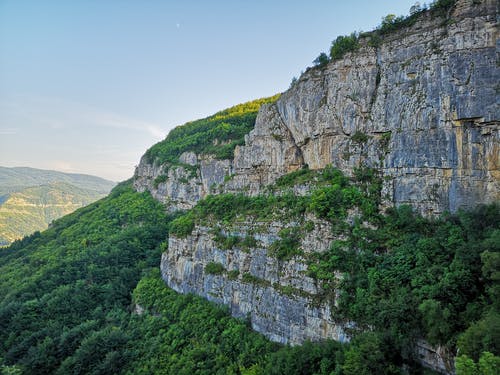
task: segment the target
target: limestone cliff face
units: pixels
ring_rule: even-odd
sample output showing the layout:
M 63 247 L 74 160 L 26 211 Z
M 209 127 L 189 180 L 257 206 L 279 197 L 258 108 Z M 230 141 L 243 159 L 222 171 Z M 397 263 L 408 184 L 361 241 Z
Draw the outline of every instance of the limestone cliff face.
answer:
M 349 176 L 355 167 L 363 165 L 378 168 L 384 177 L 383 193 L 386 205 L 409 203 L 427 216 L 500 199 L 499 82 L 497 5 L 495 0 L 472 1 L 459 0 L 447 20 L 425 14 L 412 26 L 385 36 L 378 47 L 370 46 L 369 37 L 361 38 L 359 49 L 321 68 L 310 69 L 275 103 L 261 106 L 255 127 L 245 138 L 245 145 L 236 148 L 233 160 L 219 160 L 191 153 L 182 154 L 180 166 L 150 165 L 144 157 L 137 169 L 134 184 L 138 191 L 148 190 L 172 210 L 189 208 L 209 193 L 238 192 L 256 195 L 280 176 L 307 165 L 314 170 L 332 164 Z M 234 316 L 249 317 L 254 328 L 279 342 L 300 343 L 307 339 L 315 340 L 327 338 L 345 340 L 344 326 L 334 322 L 329 311 L 335 297 L 324 298 L 326 294 L 306 275 L 307 267 L 303 256 L 280 261 L 269 255 L 269 247 L 286 223 L 273 222 L 257 235 L 258 244 L 250 249 L 234 248 L 223 250 L 214 240 L 209 227 L 198 227 L 185 239 L 170 237 L 168 251 L 162 255 L 161 270 L 166 283 L 179 292 L 192 292 L 229 306 Z M 302 240 L 301 246 L 305 253 L 327 249 L 332 240 L 330 232 L 318 226 Z M 440 371 L 449 371 L 442 356 L 424 343 L 418 349 L 420 355 Z M 238 223 L 231 233 L 243 236 L 262 227 L 262 223 Z M 210 264 L 217 264 L 219 272 L 207 272 Z
M 353 168 L 362 164 L 380 168 L 386 178 L 385 191 L 389 202 L 397 204 L 409 203 L 426 215 L 498 200 L 500 188 L 498 83 L 500 79 L 496 46 L 498 36 L 495 1 L 483 1 L 481 5 L 474 5 L 472 1 L 460 1 L 445 26 L 441 18 L 425 17 L 412 27 L 389 35 L 378 48 L 368 45 L 369 38 L 362 39 L 359 50 L 329 64 L 323 69 L 310 69 L 273 105 L 262 107 L 255 129 L 248 137 L 246 145 L 237 150 L 234 163 L 236 176 L 243 175 L 252 191 L 257 182 L 266 183 L 304 163 L 314 170 L 332 164 L 350 175 Z
M 289 260 L 279 260 L 268 254 L 269 246 L 279 238 L 277 233 L 286 225 L 280 222 L 264 223 L 256 223 L 248 222 L 238 225 L 238 232 L 223 234 L 244 237 L 258 229 L 259 234 L 254 234 L 256 245 L 249 247 L 235 246 L 229 249 L 224 249 L 212 238 L 213 227 L 196 227 L 192 234 L 186 238 L 171 237 L 169 241 L 169 250 L 162 255 L 161 266 L 163 278 L 170 287 L 181 293 L 195 293 L 215 302 L 230 306 L 232 315 L 249 319 L 253 328 L 277 342 L 296 344 L 309 340 L 315 341 L 327 338 L 343 341 L 347 339 L 342 326 L 334 322 L 330 311 L 331 301 L 319 295 L 323 293 L 314 280 L 306 275 L 307 268 L 304 257 L 296 256 Z M 305 252 L 320 252 L 327 249 L 332 238 L 328 224 L 318 222 L 314 230 L 308 233 L 300 243 Z M 211 264 L 219 264 L 220 270 L 215 274 L 211 274 L 206 267 Z
M 138 192 L 149 191 L 158 200 L 166 204 L 167 209 L 170 211 L 180 210 L 192 208 L 199 200 L 209 193 L 214 193 L 219 185 L 223 183 L 225 176 L 231 175 L 232 169 L 232 160 L 219 160 L 206 156 L 200 159 L 195 153 L 187 152 L 181 155 L 180 159 L 181 165 L 164 165 L 150 164 L 147 158 L 143 157 L 139 165 L 136 169 L 134 180 L 134 187 Z
M 306 165 L 315 170 L 331 164 L 350 174 L 355 166 L 366 165 L 379 168 L 385 177 L 384 191 L 387 204 L 411 204 L 423 214 L 430 215 L 498 200 L 500 196 L 500 160 L 498 83 L 500 79 L 496 44 L 498 37 L 496 1 L 485 0 L 478 4 L 463 0 L 458 2 L 448 21 L 438 17 L 424 16 L 413 26 L 388 35 L 378 47 L 370 46 L 369 37 L 361 38 L 359 50 L 330 63 L 323 69 L 309 69 L 275 104 L 263 105 L 258 115 L 255 127 L 246 138 L 245 146 L 237 147 L 234 160 L 216 161 L 189 154 L 185 163 L 199 167 L 194 176 L 181 167 L 169 168 L 167 180 L 154 187 L 152 183 L 164 166 L 153 167 L 142 161 L 137 170 L 136 186 L 138 190 L 150 190 L 158 199 L 172 201 L 175 208 L 188 208 L 208 193 L 216 191 L 244 191 L 254 195 L 278 177 Z M 224 175 L 231 175 L 231 179 L 224 184 Z

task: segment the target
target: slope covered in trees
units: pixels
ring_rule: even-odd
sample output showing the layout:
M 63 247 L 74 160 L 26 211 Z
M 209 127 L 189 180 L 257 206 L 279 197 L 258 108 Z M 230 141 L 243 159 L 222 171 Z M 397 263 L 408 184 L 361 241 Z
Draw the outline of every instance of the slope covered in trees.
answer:
M 210 374 L 215 373 L 271 374 L 302 373 L 319 374 L 400 373 L 402 364 L 413 366 L 412 374 L 420 371 L 411 358 L 409 342 L 422 333 L 433 343 L 458 345 L 467 360 L 478 360 L 484 351 L 498 355 L 498 294 L 499 214 L 498 206 L 483 207 L 472 213 L 464 213 L 431 222 L 414 215 L 409 208 L 401 208 L 378 218 L 382 220 L 379 232 L 354 226 L 348 238 L 319 259 L 311 270 L 322 283 L 334 283 L 333 271 L 339 269 L 347 273 L 340 286 L 342 298 L 336 314 L 360 322 L 352 344 L 344 345 L 333 342 L 310 343 L 294 348 L 280 346 L 251 331 L 247 322 L 231 318 L 226 310 L 193 295 L 180 295 L 167 288 L 159 276 L 158 264 L 172 217 L 165 214 L 162 206 L 146 193 L 135 193 L 128 183 L 122 183 L 106 198 L 56 221 L 49 230 L 18 241 L 0 253 L 0 355 L 5 371 L 21 371 L 28 374 L 55 373 L 97 374 L 116 373 Z M 329 203 L 322 200 L 311 208 L 320 210 L 319 203 L 329 207 Z M 200 206 L 210 208 L 213 198 Z M 298 172 L 290 180 L 301 178 Z M 346 192 L 351 188 L 344 182 Z
M 457 369 L 458 374 L 496 374 L 500 365 L 500 314 L 499 310 L 500 212 L 498 204 L 433 219 L 423 219 L 406 205 L 380 212 L 381 185 L 376 170 L 361 168 L 350 178 L 328 166 L 320 171 L 302 169 L 282 177 L 262 195 L 224 194 L 206 197 L 188 212 L 167 215 L 164 208 L 148 194 L 134 192 L 129 181 L 120 185 L 107 197 L 59 220 L 47 231 L 27 237 L 0 251 L 0 363 L 2 373 L 57 374 L 374 374 L 433 373 L 418 366 L 415 344 L 420 338 L 458 354 Z M 227 310 L 192 295 L 180 295 L 166 287 L 158 271 L 161 253 L 167 251 L 169 232 L 179 237 L 187 236 L 196 225 L 214 222 L 234 222 L 244 217 L 277 220 L 283 215 L 297 217 L 314 215 L 330 223 L 332 232 L 340 236 L 326 252 L 309 254 L 307 274 L 323 287 L 325 300 L 337 299 L 332 312 L 339 321 L 350 322 L 351 343 L 344 344 L 328 341 L 291 347 L 275 344 L 251 330 L 249 321 L 231 318 Z M 177 164 L 181 153 L 187 151 L 227 158 L 253 126 L 258 107 L 272 98 L 245 104 L 177 128 L 145 154 L 151 162 Z M 280 237 L 270 249 L 278 260 L 288 259 L 298 254 L 297 238 L 300 234 L 289 230 L 280 232 Z M 352 49 L 353 40 L 340 40 L 330 59 Z M 293 187 L 304 183 L 316 185 L 309 195 L 292 195 Z M 241 239 L 215 233 L 216 239 L 229 248 Z M 213 263 L 206 269 L 211 273 L 222 272 L 221 264 Z M 347 221 L 351 210 L 359 210 L 358 220 Z M 384 27 L 404 27 L 407 21 L 401 20 Z M 437 1 L 437 8 L 451 1 Z
M 0 167 L 0 246 L 5 245 L 32 233 L 46 229 L 52 221 L 91 203 L 105 196 L 116 183 L 94 176 L 78 174 L 71 174 L 54 171 L 20 167 L 12 168 Z

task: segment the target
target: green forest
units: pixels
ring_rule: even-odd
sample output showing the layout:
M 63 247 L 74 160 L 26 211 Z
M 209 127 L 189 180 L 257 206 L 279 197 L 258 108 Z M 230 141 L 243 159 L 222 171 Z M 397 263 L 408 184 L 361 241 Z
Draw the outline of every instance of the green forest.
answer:
M 491 204 L 434 218 L 424 218 L 407 205 L 381 210 L 383 177 L 375 169 L 359 167 L 349 176 L 330 166 L 320 170 L 301 169 L 283 176 L 257 196 L 230 194 L 208 195 L 189 211 L 170 213 L 147 192 L 135 192 L 132 179 L 119 184 L 106 197 L 53 222 L 49 229 L 32 234 L 0 250 L 0 374 L 232 374 L 236 375 L 299 374 L 312 375 L 437 374 L 420 366 L 414 345 L 421 339 L 456 354 L 456 375 L 495 375 L 500 373 L 500 204 Z M 210 226 L 215 240 L 222 250 L 238 246 L 252 252 L 257 240 L 251 236 L 224 235 L 224 230 L 245 217 L 264 224 L 274 220 L 296 223 L 296 227 L 282 229 L 267 254 L 283 262 L 297 256 L 306 258 L 308 275 L 322 287 L 321 300 L 332 302 L 332 316 L 340 323 L 349 322 L 350 343 L 341 343 L 329 340 L 292 346 L 275 343 L 251 329 L 251 320 L 232 318 L 228 309 L 191 294 L 182 295 L 165 286 L 159 268 L 161 253 L 168 251 L 168 236 L 188 237 L 197 225 Z M 276 101 L 280 95 L 239 105 L 173 129 L 166 139 L 149 148 L 144 157 L 152 164 L 179 165 L 182 152 L 210 154 L 219 159 L 232 158 L 236 146 L 244 143 L 244 137 L 254 126 L 259 106 Z M 315 225 L 310 216 L 326 221 L 337 238 L 326 252 L 305 254 L 299 244 L 301 236 Z M 319 67 L 357 49 L 358 34 L 336 38 L 328 56 L 324 53 L 316 60 Z M 388 18 L 371 36 L 376 45 L 386 33 L 414 22 L 415 15 L 405 18 Z M 213 261 L 205 266 L 206 273 L 240 277 Z M 436 14 L 446 13 L 454 1 L 439 0 L 429 8 Z M 307 184 L 311 193 L 298 196 L 292 187 Z M 240 276 L 243 282 L 256 283 L 263 281 L 249 273 Z M 358 212 L 351 221 L 348 213 Z M 356 133 L 360 141 L 367 135 Z M 293 288 L 282 292 L 295 293 Z
M 497 205 L 481 207 L 472 212 L 446 216 L 438 220 L 425 220 L 406 206 L 389 210 L 386 215 L 370 214 L 379 224 L 378 231 L 356 224 L 348 228 L 349 238 L 334 243 L 330 251 L 311 261 L 309 272 L 323 284 L 325 291 L 341 288 L 341 298 L 335 313 L 339 318 L 357 321 L 351 344 L 341 344 L 331 341 L 292 347 L 279 345 L 252 331 L 248 321 L 231 318 L 227 309 L 192 295 L 180 295 L 169 289 L 161 279 L 158 267 L 161 252 L 166 250 L 167 231 L 180 229 L 175 223 L 186 216 L 168 216 L 161 205 L 147 193 L 133 192 L 129 181 L 116 187 L 108 197 L 56 221 L 50 229 L 16 242 L 0 252 L 0 355 L 3 374 L 137 374 L 400 374 L 404 368 L 411 373 L 426 373 L 412 359 L 411 344 L 417 338 L 423 336 L 432 343 L 459 349 L 458 368 L 486 374 L 498 368 L 500 333 L 498 274 L 500 258 L 500 211 Z M 298 171 L 278 181 L 277 186 L 287 186 L 307 177 L 317 181 L 322 192 L 334 189 L 338 193 L 318 194 L 316 199 L 296 204 L 291 199 L 277 204 L 296 215 L 305 210 L 315 210 L 328 219 L 332 199 L 339 203 L 339 194 L 349 206 L 355 196 L 361 203 L 367 196 L 359 184 L 344 177 L 333 168 L 324 172 Z M 234 199 L 245 214 L 255 214 L 267 205 L 264 198 L 245 198 L 241 196 L 214 196 L 200 202 L 190 215 L 194 221 L 215 216 L 230 220 L 236 214 Z M 347 276 L 340 281 L 332 275 L 337 269 Z

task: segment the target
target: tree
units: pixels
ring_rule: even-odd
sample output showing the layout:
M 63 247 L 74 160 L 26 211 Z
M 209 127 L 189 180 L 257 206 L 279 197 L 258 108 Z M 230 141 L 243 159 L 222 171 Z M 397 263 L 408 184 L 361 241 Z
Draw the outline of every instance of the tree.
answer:
M 313 62 L 314 66 L 324 67 L 329 61 L 329 59 L 326 53 L 322 52 Z
M 458 357 L 455 359 L 456 375 L 478 375 L 478 370 L 477 366 L 472 359 L 466 356 L 466 355 L 462 355 Z
M 347 36 L 338 36 L 332 43 L 330 50 L 330 58 L 333 60 L 339 59 L 343 57 L 345 53 L 355 51 L 359 46 L 357 33 L 353 33 Z
M 455 366 L 456 368 L 456 375 L 495 375 L 500 373 L 500 357 L 496 356 L 489 352 L 483 352 L 480 358 L 478 363 L 474 362 L 471 358 L 464 354 L 456 358 Z

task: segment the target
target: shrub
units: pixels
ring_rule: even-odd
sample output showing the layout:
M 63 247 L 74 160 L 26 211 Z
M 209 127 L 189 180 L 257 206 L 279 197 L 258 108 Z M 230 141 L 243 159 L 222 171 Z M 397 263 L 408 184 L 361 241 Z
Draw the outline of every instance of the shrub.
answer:
M 318 66 L 321 67 L 326 66 L 326 65 L 329 61 L 329 59 L 326 53 L 322 52 L 313 62 L 314 66 Z
M 205 268 L 205 272 L 208 274 L 218 275 L 223 274 L 225 270 L 224 266 L 220 263 L 216 262 L 210 262 L 206 264 Z
M 345 211 L 343 205 L 343 199 L 341 187 L 336 184 L 335 185 L 329 186 L 316 190 L 312 193 L 311 198 L 310 209 L 321 218 L 334 220 L 340 216 L 344 217 Z
M 228 271 L 227 275 L 230 280 L 234 280 L 238 278 L 239 274 L 240 273 L 238 269 L 236 269 L 234 270 Z
M 347 52 L 352 52 L 358 49 L 359 45 L 358 36 L 356 33 L 353 33 L 348 36 L 338 36 L 332 43 L 330 50 L 330 59 L 334 60 L 342 58 Z
M 302 251 L 300 249 L 300 237 L 299 233 L 298 228 L 284 228 L 279 233 L 280 239 L 272 243 L 269 248 L 269 254 L 281 260 L 285 260 L 289 259 L 294 256 L 302 254 Z
M 277 187 L 290 187 L 299 184 L 307 182 L 311 180 L 314 174 L 315 173 L 306 166 L 302 168 L 282 176 L 277 179 L 275 183 Z
M 269 286 L 270 284 L 270 282 L 266 280 L 260 278 L 251 274 L 252 273 L 247 272 L 242 275 L 242 281 L 244 282 L 262 286 Z
M 367 142 L 369 138 L 369 136 L 362 132 L 358 130 L 351 136 L 351 139 L 352 141 L 361 145 Z
M 236 246 L 241 240 L 241 238 L 237 236 L 232 235 L 226 237 L 221 245 L 221 248 L 224 250 L 229 250 Z
M 437 0 L 430 4 L 430 10 L 435 14 L 439 16 L 445 16 L 451 8 L 455 5 L 456 1 L 457 0 Z
M 258 243 L 254 236 L 248 235 L 244 237 L 244 238 L 241 242 L 241 247 L 247 249 L 251 248 L 255 248 L 258 244 Z
M 379 33 L 378 33 L 374 31 L 370 35 L 370 39 L 368 43 L 370 46 L 375 48 L 379 47 L 382 43 L 382 39 Z
M 153 183 L 155 189 L 158 188 L 159 184 L 164 183 L 166 180 L 167 182 L 168 176 L 166 175 L 160 175 L 156 177 Z
M 190 212 L 185 215 L 179 217 L 172 221 L 169 226 L 169 233 L 181 238 L 184 238 L 191 234 L 195 224 L 192 212 Z

